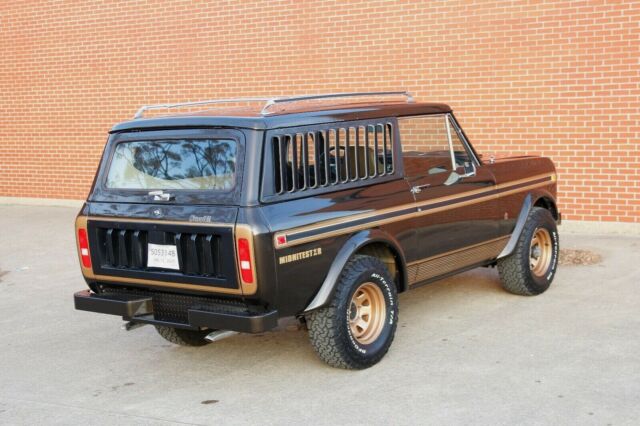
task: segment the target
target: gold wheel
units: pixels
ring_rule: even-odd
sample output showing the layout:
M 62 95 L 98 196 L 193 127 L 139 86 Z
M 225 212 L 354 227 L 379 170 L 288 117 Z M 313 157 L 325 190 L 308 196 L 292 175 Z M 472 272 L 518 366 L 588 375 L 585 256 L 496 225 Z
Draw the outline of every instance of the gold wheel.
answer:
M 386 304 L 383 293 L 379 287 L 371 282 L 366 282 L 359 286 L 353 295 L 350 304 L 348 315 L 349 325 L 353 336 L 359 344 L 366 345 L 372 343 L 378 338 L 384 327 L 386 315 Z
M 550 233 L 544 228 L 537 228 L 534 232 L 533 236 L 531 240 L 529 260 L 530 264 L 530 268 L 533 274 L 539 277 L 543 277 L 547 272 L 551 263 L 553 253 L 552 244 L 552 239 Z

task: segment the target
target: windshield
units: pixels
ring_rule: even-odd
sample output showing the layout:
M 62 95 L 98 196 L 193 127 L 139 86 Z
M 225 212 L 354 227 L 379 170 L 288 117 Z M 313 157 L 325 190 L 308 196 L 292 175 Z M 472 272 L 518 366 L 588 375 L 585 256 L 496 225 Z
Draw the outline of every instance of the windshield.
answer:
M 163 140 L 124 142 L 117 144 L 107 175 L 106 186 L 112 189 L 128 189 L 151 190 L 171 189 L 176 190 L 210 190 L 228 192 L 234 188 L 236 180 L 236 166 L 237 144 L 235 140 L 219 139 L 182 139 L 180 140 Z

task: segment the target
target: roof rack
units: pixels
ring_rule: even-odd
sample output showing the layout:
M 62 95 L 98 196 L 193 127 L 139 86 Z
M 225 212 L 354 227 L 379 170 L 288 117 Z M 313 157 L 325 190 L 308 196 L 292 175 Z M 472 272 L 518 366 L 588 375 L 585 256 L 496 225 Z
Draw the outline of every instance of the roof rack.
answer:
M 414 100 L 411 94 L 406 91 L 388 91 L 386 92 L 363 92 L 341 93 L 336 93 L 313 95 L 307 95 L 278 98 L 274 98 L 268 101 L 261 110 L 261 114 L 264 115 L 269 114 L 268 109 L 277 104 L 282 103 L 302 101 L 323 99 L 340 98 L 355 97 L 378 96 L 405 96 L 410 104 Z
M 194 106 L 211 104 L 226 103 L 253 102 L 267 102 L 273 99 L 269 97 L 259 98 L 247 98 L 225 99 L 209 100 L 190 102 L 167 104 L 146 105 L 141 107 L 134 115 L 134 119 L 142 118 L 145 111 L 156 109 L 165 109 L 189 106 Z
M 136 119 L 143 118 L 145 111 L 156 109 L 164 109 L 211 104 L 253 102 L 266 102 L 261 110 L 261 115 L 268 115 L 270 108 L 277 104 L 302 101 L 338 98 L 374 96 L 405 96 L 408 103 L 413 103 L 415 98 L 407 91 L 385 91 L 383 92 L 364 92 L 336 93 L 309 95 L 282 97 L 259 97 L 237 98 L 210 100 L 190 102 L 167 104 L 146 105 L 141 107 L 135 114 L 133 118 Z

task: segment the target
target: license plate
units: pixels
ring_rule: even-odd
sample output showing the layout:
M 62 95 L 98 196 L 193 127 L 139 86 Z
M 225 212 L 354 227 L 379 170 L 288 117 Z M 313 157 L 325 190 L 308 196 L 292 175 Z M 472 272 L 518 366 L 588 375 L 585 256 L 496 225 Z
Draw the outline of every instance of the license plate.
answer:
M 153 267 L 176 270 L 180 270 L 177 253 L 177 249 L 175 245 L 168 245 L 148 244 L 147 267 Z

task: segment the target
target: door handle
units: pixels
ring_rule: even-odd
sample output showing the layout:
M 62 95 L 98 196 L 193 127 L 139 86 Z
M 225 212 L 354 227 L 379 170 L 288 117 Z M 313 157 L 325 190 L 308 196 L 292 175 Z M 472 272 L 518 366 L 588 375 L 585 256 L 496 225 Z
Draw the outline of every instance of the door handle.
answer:
M 421 185 L 413 186 L 411 189 L 411 193 L 416 194 L 420 193 L 424 187 L 425 188 L 426 188 L 430 186 L 432 184 L 425 184 Z

